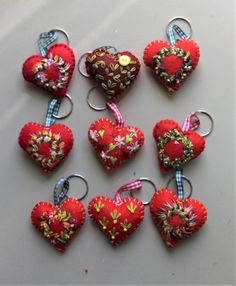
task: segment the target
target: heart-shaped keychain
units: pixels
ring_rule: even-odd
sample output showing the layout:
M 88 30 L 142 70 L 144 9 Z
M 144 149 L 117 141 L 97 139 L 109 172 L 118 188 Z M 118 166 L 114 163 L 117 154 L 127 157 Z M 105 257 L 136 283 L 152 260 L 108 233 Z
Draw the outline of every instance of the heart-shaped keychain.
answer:
M 168 188 L 169 183 L 171 182 L 173 178 L 169 181 L 165 189 L 161 189 L 155 192 L 150 202 L 150 211 L 154 222 L 160 232 L 163 239 L 168 247 L 174 247 L 181 241 L 191 236 L 203 226 L 207 219 L 207 210 L 205 206 L 199 201 L 195 199 L 190 198 L 192 191 L 192 186 L 188 178 L 184 177 L 181 172 L 176 172 L 176 181 L 178 194 L 177 196 L 175 192 Z M 190 184 L 191 190 L 190 194 L 188 198 L 184 198 L 182 182 L 182 179 L 186 179 Z
M 119 188 L 115 194 L 115 198 L 114 199 L 104 196 L 97 196 L 91 200 L 88 206 L 88 212 L 91 218 L 100 228 L 108 238 L 114 246 L 118 245 L 127 238 L 135 231 L 142 221 L 144 217 L 144 207 L 143 203 L 139 199 L 131 197 L 126 198 L 122 198 L 121 195 L 124 192 L 131 192 L 142 188 L 142 181 L 147 181 L 152 183 L 149 179 L 145 178 L 141 178 L 137 180 L 126 184 Z
M 88 191 L 88 184 L 84 177 L 78 174 L 74 174 L 66 178 L 62 178 L 58 179 L 54 189 L 54 204 L 47 202 L 40 202 L 35 205 L 32 211 L 31 216 L 31 220 L 36 229 L 38 229 L 47 240 L 55 246 L 57 250 L 64 252 L 71 240 L 81 227 L 84 223 L 85 219 L 85 209 L 83 205 L 80 201 L 87 195 Z M 86 186 L 86 192 L 82 197 L 78 199 L 66 196 L 69 189 L 69 179 L 74 178 L 72 177 L 77 177 L 81 179 L 85 182 Z
M 40 55 L 35 55 L 31 56 L 24 62 L 22 70 L 23 75 L 26 81 L 30 82 L 37 86 L 45 89 L 55 96 L 61 99 L 65 97 L 73 72 L 75 65 L 75 59 L 73 51 L 69 46 L 69 38 L 67 33 L 62 29 L 54 29 L 48 32 L 41 33 L 39 37 L 38 43 Z M 67 40 L 67 44 L 58 43 L 51 46 L 52 43 L 57 40 L 57 36 L 56 32 L 61 32 L 65 35 Z
M 71 98 L 67 94 L 65 98 L 68 98 L 71 104 L 71 109 L 68 114 L 60 116 L 57 115 L 59 108 L 60 104 L 57 98 L 52 98 L 49 102 L 48 110 L 45 121 L 44 125 L 37 123 L 33 122 L 29 122 L 24 125 L 20 132 L 18 140 L 19 144 L 24 151 L 47 173 L 51 172 L 65 159 L 72 148 L 74 139 L 73 138 L 73 134 L 70 128 L 63 124 L 55 124 L 56 119 L 60 119 L 65 118 L 70 115 L 72 111 L 73 105 Z
M 189 39 L 192 33 L 191 25 L 188 19 L 181 17 L 175 17 L 169 21 L 166 31 L 170 42 L 165 41 L 161 40 L 155 40 L 148 44 L 144 51 L 144 57 L 143 55 L 144 62 L 148 67 L 152 69 L 154 73 L 157 78 L 164 86 L 168 91 L 173 93 L 178 90 L 183 83 L 188 77 L 195 69 L 198 63 L 200 56 L 199 46 L 192 40 Z M 185 21 L 189 25 L 190 29 L 190 35 L 185 34 L 183 30 L 177 25 L 172 23 L 177 20 Z M 177 40 L 175 39 L 175 32 L 181 39 Z
M 105 94 L 109 100 L 117 98 L 122 92 L 129 88 L 132 83 L 136 78 L 139 72 L 140 68 L 140 63 L 137 57 L 128 51 L 121 52 L 117 52 L 116 48 L 109 46 L 105 46 L 96 49 L 92 52 L 88 52 L 82 55 L 78 63 L 78 67 L 79 71 L 82 75 L 86 77 L 90 77 L 95 80 L 97 84 L 102 90 Z M 81 65 L 82 61 L 85 56 L 85 66 L 86 72 L 82 70 Z M 113 49 L 113 51 L 109 50 Z
M 122 116 L 117 106 L 114 102 L 107 102 L 107 107 L 109 107 L 113 113 L 116 119 L 116 123 L 111 120 L 107 118 L 101 118 L 92 123 L 89 128 L 88 133 L 88 138 L 90 142 L 107 171 L 111 172 L 111 171 L 120 166 L 121 163 L 131 158 L 140 150 L 144 143 L 144 136 L 141 130 L 136 127 L 132 126 L 125 126 Z M 93 109 L 94 109 L 94 106 L 90 105 Z
M 153 136 L 157 143 L 158 155 L 158 159 L 160 163 L 160 171 L 165 172 L 172 168 L 178 168 L 185 164 L 191 160 L 197 158 L 201 154 L 205 147 L 205 141 L 204 137 L 208 136 L 212 132 L 213 128 L 213 119 L 210 114 L 202 110 L 200 110 L 190 114 L 185 120 L 182 128 L 173 120 L 168 119 L 159 121 L 155 126 L 153 130 Z M 196 114 L 204 114 L 209 118 L 211 123 L 211 127 L 209 131 L 205 134 L 201 135 L 194 131 L 200 126 L 200 121 Z

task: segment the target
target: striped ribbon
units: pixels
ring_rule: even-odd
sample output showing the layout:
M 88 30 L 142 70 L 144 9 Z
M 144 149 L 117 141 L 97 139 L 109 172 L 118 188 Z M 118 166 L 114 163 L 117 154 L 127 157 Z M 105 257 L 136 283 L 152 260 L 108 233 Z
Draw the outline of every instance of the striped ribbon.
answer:
M 177 40 L 176 39 L 174 33 L 176 32 L 177 35 L 182 39 L 186 39 L 188 36 L 178 25 L 174 24 L 175 25 L 170 25 L 168 28 L 168 32 L 169 40 L 172 45 L 176 43 Z
M 177 195 L 180 200 L 183 200 L 184 198 L 184 191 L 183 182 L 182 173 L 182 169 L 177 169 L 175 175 L 176 184 L 177 190 Z
M 115 196 L 115 200 L 117 204 L 121 204 L 123 201 L 122 196 L 121 198 L 121 193 L 125 192 L 129 192 L 140 189 L 142 186 L 142 184 L 140 180 L 137 180 L 130 182 L 122 186 L 116 191 Z
M 69 181 L 65 178 L 59 178 L 56 182 L 54 189 L 54 205 L 57 207 L 59 207 L 64 199 L 68 196 L 67 195 L 69 188 Z
M 200 125 L 200 121 L 197 115 L 194 112 L 190 114 L 186 117 L 182 126 L 182 131 L 185 132 L 189 131 L 190 130 L 194 131 L 194 130 L 198 129 Z
M 37 42 L 40 54 L 40 55 L 45 56 L 47 52 L 49 46 L 58 39 L 58 36 L 56 32 L 55 31 L 52 31 L 48 32 L 44 32 L 40 34 L 38 39 Z
M 47 127 L 52 125 L 56 122 L 56 118 L 52 115 L 57 115 L 60 107 L 60 100 L 58 98 L 54 97 L 49 100 L 49 102 L 46 117 L 44 123 L 45 126 Z
M 110 108 L 114 115 L 116 122 L 117 126 L 121 128 L 124 127 L 124 121 L 122 116 L 116 104 L 112 101 L 108 102 L 107 101 L 107 106 Z

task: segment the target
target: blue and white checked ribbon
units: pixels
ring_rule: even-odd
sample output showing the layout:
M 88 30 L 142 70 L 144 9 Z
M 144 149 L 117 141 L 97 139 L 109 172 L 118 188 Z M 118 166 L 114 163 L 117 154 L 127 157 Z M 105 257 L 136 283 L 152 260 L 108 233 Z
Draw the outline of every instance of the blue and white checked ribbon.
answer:
M 49 46 L 58 39 L 58 36 L 56 32 L 55 31 L 52 31 L 48 32 L 44 32 L 40 34 L 38 39 L 37 42 L 40 54 L 40 55 L 45 56 L 47 52 Z
M 50 100 L 48 106 L 48 108 L 46 116 L 44 123 L 45 126 L 47 127 L 53 125 L 55 123 L 56 119 L 53 115 L 57 115 L 60 107 L 60 100 L 58 98 L 54 97 L 51 99 Z
M 57 207 L 59 207 L 62 202 L 66 197 L 69 189 L 69 181 L 65 178 L 59 178 L 56 183 L 54 189 L 54 205 Z
M 177 189 L 177 195 L 180 200 L 183 200 L 184 198 L 184 191 L 183 182 L 182 171 L 181 169 L 177 169 L 176 172 L 175 176 Z
M 176 25 L 170 25 L 168 29 L 168 32 L 169 40 L 171 44 L 175 44 L 177 40 L 176 39 L 174 33 L 175 32 L 176 32 L 178 36 L 182 39 L 186 39 L 188 36 L 179 26 L 175 24 Z

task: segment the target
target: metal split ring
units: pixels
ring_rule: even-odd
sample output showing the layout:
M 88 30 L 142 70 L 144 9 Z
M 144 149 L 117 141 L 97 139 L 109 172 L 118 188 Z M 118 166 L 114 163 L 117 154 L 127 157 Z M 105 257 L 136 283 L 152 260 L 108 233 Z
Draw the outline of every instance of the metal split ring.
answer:
M 54 31 L 55 32 L 59 32 L 63 34 L 65 36 L 67 45 L 69 46 L 70 42 L 69 37 L 69 35 L 64 29 L 60 28 L 54 28 L 47 33 L 49 33 Z
M 60 116 L 61 115 L 58 115 L 52 114 L 53 117 L 57 119 L 64 119 L 69 116 L 72 112 L 73 110 L 73 103 L 72 99 L 69 94 L 66 94 L 65 97 L 66 98 L 69 100 L 70 105 L 70 109 L 68 113 Z
M 80 178 L 85 184 L 86 188 L 85 192 L 82 196 L 77 199 L 80 200 L 84 199 L 87 195 L 89 190 L 89 186 L 87 181 L 82 175 L 78 174 L 73 174 L 71 175 L 66 178 L 66 181 L 68 181 L 73 178 Z
M 153 181 L 152 181 L 149 179 L 145 177 L 142 177 L 137 180 L 144 182 L 142 181 L 150 183 L 154 189 L 154 193 L 157 189 L 156 186 Z M 142 202 L 144 206 L 151 204 L 150 203 L 150 201 L 146 201 Z M 131 192 L 131 197 L 133 197 L 133 192 Z
M 168 38 L 169 36 L 168 30 L 170 26 L 173 22 L 177 20 L 181 20 L 186 23 L 187 23 L 188 27 L 189 25 L 189 30 L 190 30 L 188 35 L 186 39 L 190 39 L 192 36 L 192 28 L 190 20 L 184 17 L 180 16 L 176 16 L 176 17 L 170 19 L 166 27 L 166 33 Z
M 214 122 L 213 118 L 209 113 L 204 110 L 198 110 L 193 113 L 195 114 L 202 114 L 208 117 L 210 121 L 211 127 L 210 125 L 210 130 L 204 133 L 205 134 L 199 134 L 203 137 L 206 137 L 211 134 L 214 128 Z

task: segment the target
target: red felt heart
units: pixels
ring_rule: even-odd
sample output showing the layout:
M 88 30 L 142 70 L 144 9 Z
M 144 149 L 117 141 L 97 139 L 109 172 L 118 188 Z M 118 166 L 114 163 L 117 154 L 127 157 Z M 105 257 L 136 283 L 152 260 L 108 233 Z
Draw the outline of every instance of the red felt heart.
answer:
M 48 173 L 52 172 L 69 153 L 73 145 L 73 135 L 71 130 L 66 126 L 62 124 L 56 124 L 52 126 L 48 127 L 37 123 L 30 122 L 25 124 L 21 130 L 19 137 L 19 144 L 30 156 L 44 171 Z
M 89 128 L 88 135 L 89 140 L 108 172 L 116 168 L 124 161 L 134 156 L 143 145 L 144 143 L 144 136 L 142 132 L 138 128 L 131 126 L 126 126 L 121 128 L 116 125 L 112 120 L 105 118 L 100 118 L 91 124 Z
M 192 40 L 184 39 L 176 42 L 176 44 L 172 45 L 169 42 L 160 40 L 155 40 L 148 44 L 144 51 L 144 55 L 143 57 L 145 64 L 153 70 L 155 74 L 162 84 L 166 87 L 169 92 L 175 92 L 193 71 L 196 67 L 198 63 L 200 56 L 199 46 Z
M 70 47 L 64 44 L 56 44 L 50 47 L 45 57 L 39 55 L 35 55 L 31 56 L 24 62 L 22 71 L 25 79 L 26 80 L 40 87 L 42 87 L 50 92 L 55 96 L 62 98 L 65 96 L 70 82 L 75 65 L 75 59 L 73 51 Z
M 122 52 L 115 54 L 108 51 L 101 48 L 97 49 L 87 55 L 85 64 L 88 74 L 94 79 L 103 90 L 108 97 L 110 99 L 117 96 L 130 86 L 132 82 L 136 79 L 140 68 L 140 63 L 137 57 L 136 57 L 131 53 L 127 51 Z
M 205 222 L 207 218 L 207 211 L 204 205 L 200 202 L 194 199 L 189 199 L 179 200 L 176 194 L 172 191 L 168 189 L 162 189 L 155 192 L 151 200 L 150 205 L 150 210 L 153 220 L 160 232 L 162 237 L 168 247 L 175 247 L 177 243 L 182 240 L 193 235 L 196 231 L 200 229 Z
M 99 225 L 101 229 L 109 239 L 113 245 L 118 245 L 135 231 L 144 218 L 144 207 L 141 201 L 136 198 L 127 198 L 123 199 L 121 203 L 118 203 L 114 200 L 104 196 L 97 196 L 91 200 L 88 206 L 88 212 L 91 218 L 95 223 Z
M 59 207 L 55 207 L 55 206 L 47 202 L 41 202 L 35 205 L 32 211 L 31 216 L 32 223 L 59 251 L 63 251 L 66 249 L 72 238 L 84 223 L 85 219 L 85 210 L 81 202 L 76 199 L 72 198 L 67 198 Z
M 195 158 L 199 156 L 205 147 L 205 139 L 200 135 L 196 132 L 192 131 L 183 132 L 181 128 L 178 123 L 172 120 L 162 120 L 156 124 L 153 130 L 153 136 L 157 143 L 158 155 L 158 159 L 160 163 L 160 168 L 162 172 L 167 171 L 172 168 L 177 168 Z

